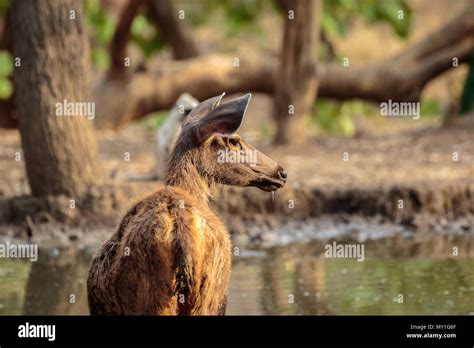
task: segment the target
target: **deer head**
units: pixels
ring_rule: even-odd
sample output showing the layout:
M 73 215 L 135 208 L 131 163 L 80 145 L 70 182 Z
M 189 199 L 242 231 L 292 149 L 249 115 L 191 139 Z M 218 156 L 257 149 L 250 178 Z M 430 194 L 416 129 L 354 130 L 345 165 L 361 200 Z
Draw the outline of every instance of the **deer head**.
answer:
M 244 187 L 249 186 L 254 186 L 266 191 L 275 191 L 284 186 L 288 176 L 285 171 L 280 165 L 245 141 L 237 132 L 242 123 L 244 115 L 250 100 L 251 94 L 220 104 L 224 94 L 203 101 L 194 108 L 185 119 L 182 127 L 182 131 L 168 164 L 167 184 L 184 186 L 189 190 L 197 190 L 214 183 Z

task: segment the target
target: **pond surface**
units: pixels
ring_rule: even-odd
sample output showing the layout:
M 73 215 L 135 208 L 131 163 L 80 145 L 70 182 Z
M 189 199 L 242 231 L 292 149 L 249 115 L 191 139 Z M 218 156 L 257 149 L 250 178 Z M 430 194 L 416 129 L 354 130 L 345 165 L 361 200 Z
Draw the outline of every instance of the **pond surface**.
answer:
M 266 314 L 366 315 L 393 314 L 467 314 L 474 315 L 474 259 L 468 251 L 473 244 L 472 239 L 444 237 L 430 239 L 431 243 L 417 243 L 414 238 L 400 237 L 383 238 L 365 243 L 365 258 L 361 263 L 354 258 L 327 258 L 324 253 L 326 242 L 315 240 L 263 249 L 241 250 L 234 260 L 227 314 L 251 315 Z M 89 263 L 95 250 L 91 249 L 80 250 L 71 248 L 40 250 L 37 262 L 0 258 L 0 314 L 58 314 L 88 314 L 86 291 L 86 280 Z M 463 245 L 462 252 L 457 256 L 452 256 L 453 245 Z

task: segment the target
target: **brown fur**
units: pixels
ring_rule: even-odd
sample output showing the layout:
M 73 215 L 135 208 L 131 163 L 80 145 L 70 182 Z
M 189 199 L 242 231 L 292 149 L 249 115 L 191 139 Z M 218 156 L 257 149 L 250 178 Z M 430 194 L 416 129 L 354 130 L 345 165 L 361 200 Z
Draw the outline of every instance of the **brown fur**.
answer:
M 124 217 L 116 233 L 102 247 L 92 262 L 88 279 L 88 298 L 91 315 L 223 315 L 225 311 L 231 264 L 231 243 L 229 235 L 224 225 L 209 206 L 210 186 L 215 183 L 243 186 L 255 186 L 272 191 L 283 185 L 276 177 L 285 172 L 277 164 L 262 154 L 255 170 L 244 164 L 217 164 L 216 159 L 217 151 L 238 142 L 241 149 L 252 148 L 234 133 L 240 124 L 245 108 L 224 104 L 227 109 L 217 108 L 217 97 L 202 103 L 191 113 L 171 156 L 167 172 L 166 185 L 134 205 Z M 215 118 L 210 117 L 220 110 L 223 114 L 218 120 L 229 121 L 220 132 L 225 134 L 215 134 Z M 239 123 L 231 124 L 235 117 L 240 115 Z

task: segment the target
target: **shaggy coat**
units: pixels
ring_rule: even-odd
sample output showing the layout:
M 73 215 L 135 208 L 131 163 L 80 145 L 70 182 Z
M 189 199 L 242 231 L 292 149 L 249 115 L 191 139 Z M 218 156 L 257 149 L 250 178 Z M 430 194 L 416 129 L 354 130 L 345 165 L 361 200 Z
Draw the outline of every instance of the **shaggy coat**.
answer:
M 219 106 L 222 96 L 206 100 L 193 109 L 184 122 L 182 131 L 169 162 L 166 178 L 166 185 L 137 203 L 128 211 L 115 234 L 102 247 L 92 261 L 87 282 L 89 307 L 92 315 L 221 315 L 225 313 L 231 265 L 231 243 L 228 231 L 208 203 L 210 186 L 215 183 L 242 186 L 255 186 L 267 191 L 273 191 L 283 186 L 287 175 L 280 166 L 259 151 L 258 163 L 220 163 L 216 161 L 218 151 L 229 148 L 233 151 L 257 151 L 235 134 L 241 123 L 251 95 L 247 95 Z

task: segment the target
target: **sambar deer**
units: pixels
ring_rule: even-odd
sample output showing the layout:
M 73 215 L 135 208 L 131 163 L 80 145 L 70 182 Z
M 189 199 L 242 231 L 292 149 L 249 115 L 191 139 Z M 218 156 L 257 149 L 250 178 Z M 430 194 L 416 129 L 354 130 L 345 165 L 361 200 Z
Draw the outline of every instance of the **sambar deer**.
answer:
M 236 133 L 240 126 L 251 96 L 251 94 L 220 104 L 223 95 L 208 99 L 196 106 L 185 119 L 180 136 L 171 155 L 166 174 L 166 185 L 133 206 L 124 217 L 117 231 L 102 247 L 92 262 L 87 282 L 89 307 L 92 315 L 225 315 L 231 263 L 231 243 L 228 231 L 209 205 L 210 186 L 215 183 L 245 187 L 254 186 L 266 191 L 275 191 L 285 184 L 287 175 L 281 166 L 246 142 Z M 253 152 L 253 162 L 232 160 L 222 161 L 222 151 L 231 152 L 236 155 Z M 228 156 L 229 160 L 240 156 Z

